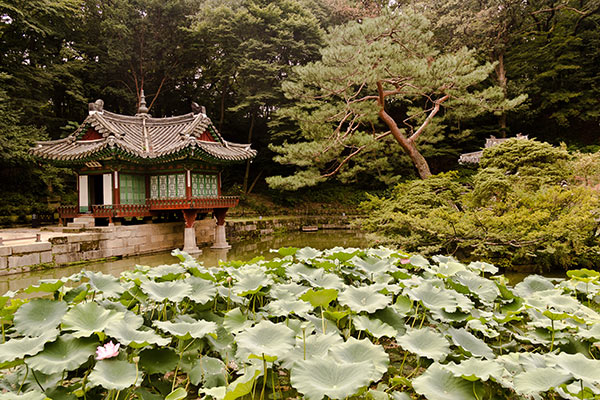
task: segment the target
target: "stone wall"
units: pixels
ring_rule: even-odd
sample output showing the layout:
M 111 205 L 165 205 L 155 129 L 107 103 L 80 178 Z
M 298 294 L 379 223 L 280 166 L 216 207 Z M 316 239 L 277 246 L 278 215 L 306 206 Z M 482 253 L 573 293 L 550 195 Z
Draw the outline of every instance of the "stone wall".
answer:
M 27 244 L 18 244 L 0 247 L 0 275 L 26 272 L 35 267 L 51 267 L 76 262 L 95 260 L 112 257 L 122 257 L 170 250 L 183 247 L 183 234 L 184 224 L 180 222 L 148 224 L 139 225 L 88 228 L 83 232 L 76 234 L 52 237 L 46 242 Z M 213 242 L 215 221 L 210 219 L 195 222 L 198 245 L 207 244 Z
M 182 248 L 184 237 L 184 222 L 179 222 L 123 226 L 86 228 L 82 233 L 51 237 L 48 242 L 0 246 L 0 275 L 4 275 L 30 271 L 33 268 L 57 266 L 77 262 L 89 261 L 112 257 L 123 257 L 171 250 L 177 248 Z M 242 221 L 226 221 L 227 240 L 231 243 L 273 234 L 273 233 L 300 230 L 302 226 L 316 226 L 320 229 L 348 229 L 352 218 L 345 216 L 316 216 Z M 206 219 L 195 222 L 197 243 L 200 247 L 213 243 L 216 223 L 214 219 Z

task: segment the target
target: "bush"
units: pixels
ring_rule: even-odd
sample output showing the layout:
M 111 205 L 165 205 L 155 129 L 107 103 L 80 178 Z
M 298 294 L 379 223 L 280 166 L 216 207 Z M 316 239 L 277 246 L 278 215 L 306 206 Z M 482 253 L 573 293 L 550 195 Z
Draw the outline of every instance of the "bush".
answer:
M 396 186 L 389 198 L 372 197 L 361 206 L 370 215 L 362 222 L 367 231 L 378 232 L 384 242 L 395 244 L 409 251 L 417 251 L 429 254 L 441 252 L 458 255 L 465 258 L 479 257 L 504 265 L 535 265 L 540 269 L 558 267 L 567 269 L 574 265 L 589 267 L 600 261 L 600 248 L 597 236 L 599 231 L 600 201 L 597 192 L 584 185 L 567 185 L 568 180 L 572 182 L 578 159 L 572 160 L 565 149 L 534 141 L 514 140 L 484 151 L 480 171 L 466 182 L 459 181 L 457 173 L 438 174 L 429 179 L 410 182 Z

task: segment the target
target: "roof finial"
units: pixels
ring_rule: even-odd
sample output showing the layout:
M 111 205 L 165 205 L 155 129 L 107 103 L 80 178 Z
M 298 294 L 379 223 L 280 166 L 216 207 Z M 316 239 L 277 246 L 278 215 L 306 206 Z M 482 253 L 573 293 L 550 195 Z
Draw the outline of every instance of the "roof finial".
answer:
M 140 93 L 140 105 L 138 111 L 138 115 L 141 114 L 141 115 L 146 114 L 148 113 L 148 109 L 146 105 L 145 95 L 144 94 L 144 90 L 142 89 Z

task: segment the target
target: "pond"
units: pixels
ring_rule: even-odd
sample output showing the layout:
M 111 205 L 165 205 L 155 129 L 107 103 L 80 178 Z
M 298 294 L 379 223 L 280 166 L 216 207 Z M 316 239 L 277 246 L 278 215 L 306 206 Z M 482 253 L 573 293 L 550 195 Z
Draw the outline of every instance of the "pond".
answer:
M 219 260 L 249 260 L 257 256 L 263 256 L 268 259 L 277 256 L 268 250 L 291 246 L 298 247 L 312 247 L 318 249 L 324 249 L 338 246 L 345 247 L 369 247 L 370 243 L 366 239 L 365 234 L 358 231 L 340 230 L 322 230 L 315 232 L 293 232 L 263 237 L 256 239 L 232 243 L 232 248 L 228 250 L 216 250 L 206 247 L 202 249 L 203 253 L 196 257 L 207 266 L 217 266 Z M 102 272 L 116 276 L 138 264 L 152 266 L 177 263 L 178 259 L 167 252 L 138 256 L 98 263 L 87 263 L 20 274 L 0 276 L 0 294 L 24 288 L 37 283 L 41 279 L 49 279 L 69 276 L 83 269 Z

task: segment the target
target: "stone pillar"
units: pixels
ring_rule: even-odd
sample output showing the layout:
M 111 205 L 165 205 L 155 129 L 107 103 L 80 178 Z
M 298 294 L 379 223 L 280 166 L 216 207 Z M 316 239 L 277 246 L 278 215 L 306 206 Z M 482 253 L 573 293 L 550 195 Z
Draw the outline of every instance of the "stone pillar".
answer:
M 193 225 L 197 215 L 197 210 L 187 209 L 183 211 L 185 221 L 184 236 L 184 244 L 183 251 L 184 251 L 191 255 L 198 254 L 202 252 L 197 246 L 195 229 L 194 229 Z
M 217 224 L 215 230 L 215 240 L 213 246 L 210 248 L 217 249 L 228 249 L 232 247 L 227 243 L 226 237 L 225 222 L 225 216 L 228 208 L 222 208 L 220 209 L 215 209 L 214 214 L 217 220 Z

